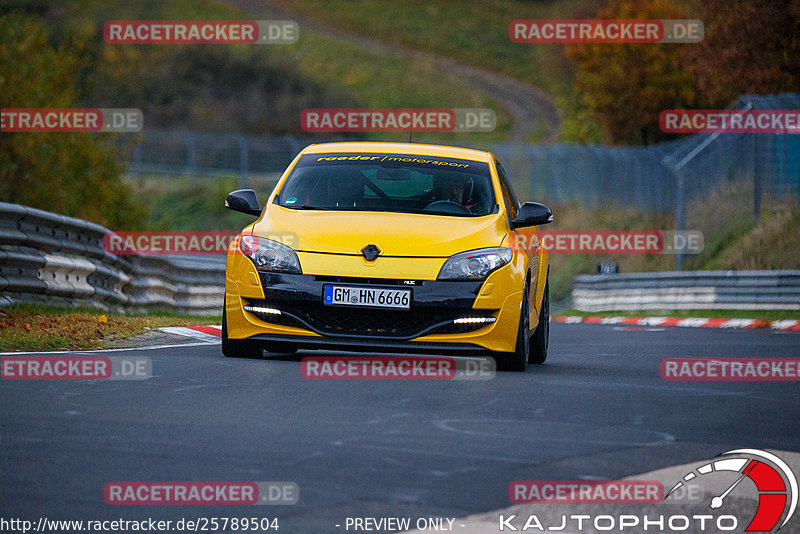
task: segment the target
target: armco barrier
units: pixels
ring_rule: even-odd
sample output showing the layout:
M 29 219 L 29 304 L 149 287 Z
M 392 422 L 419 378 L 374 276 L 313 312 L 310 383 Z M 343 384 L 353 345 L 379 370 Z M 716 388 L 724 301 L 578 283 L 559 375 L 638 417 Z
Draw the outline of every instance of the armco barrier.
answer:
M 800 310 L 800 270 L 774 270 L 770 271 L 689 271 L 646 273 L 633 273 L 575 276 L 572 294 L 573 308 L 587 312 L 633 310 L 715 309 L 756 310 Z
M 19 302 L 54 302 L 64 304 L 83 304 L 116 311 L 145 311 L 156 308 L 201 315 L 220 314 L 223 302 L 225 271 L 224 260 L 219 257 L 202 256 L 191 259 L 135 255 L 117 256 L 106 252 L 103 247 L 103 237 L 109 230 L 97 224 L 19 205 L 0 202 L 0 304 Z
M 219 257 L 199 257 L 191 259 L 151 256 L 118 256 L 107 253 L 103 247 L 103 237 L 109 230 L 97 224 L 19 205 L 0 202 L 0 303 L 23 302 L 53 302 L 88 305 L 119 311 L 144 311 L 155 308 L 170 309 L 180 313 L 216 314 L 221 312 L 224 290 L 224 264 Z M 576 276 L 573 292 L 573 307 L 585 312 L 624 310 L 685 309 L 800 310 L 800 270 L 779 270 L 775 271 L 695 271 L 593 275 Z

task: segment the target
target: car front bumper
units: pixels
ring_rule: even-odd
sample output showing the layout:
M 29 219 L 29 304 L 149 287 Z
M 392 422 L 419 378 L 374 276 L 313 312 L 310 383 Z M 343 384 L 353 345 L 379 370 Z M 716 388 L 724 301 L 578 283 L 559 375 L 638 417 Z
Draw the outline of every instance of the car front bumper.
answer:
M 349 277 L 267 273 L 251 274 L 226 279 L 226 307 L 228 336 L 232 339 L 248 339 L 270 343 L 289 343 L 298 348 L 330 350 L 353 350 L 425 353 L 470 354 L 478 355 L 493 351 L 509 352 L 514 349 L 522 294 L 521 290 L 508 292 L 513 285 L 510 269 L 502 268 L 490 275 L 486 281 L 451 281 L 372 279 Z M 324 288 L 327 284 L 412 290 L 411 309 L 403 310 L 324 305 L 322 297 Z M 246 311 L 245 306 L 268 309 L 269 313 Z

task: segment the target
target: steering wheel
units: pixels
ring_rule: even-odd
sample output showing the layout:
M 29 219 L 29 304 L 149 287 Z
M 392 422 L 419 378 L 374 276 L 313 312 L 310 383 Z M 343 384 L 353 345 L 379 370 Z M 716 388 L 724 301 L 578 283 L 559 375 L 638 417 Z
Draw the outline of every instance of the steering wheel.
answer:
M 470 210 L 463 205 L 457 202 L 450 200 L 437 200 L 425 206 L 424 210 L 431 210 L 432 206 L 436 211 L 442 211 L 452 213 L 456 213 L 460 212 L 468 214 L 473 214 Z M 451 209 L 455 207 L 455 211 Z M 446 209 L 439 209 L 444 208 Z

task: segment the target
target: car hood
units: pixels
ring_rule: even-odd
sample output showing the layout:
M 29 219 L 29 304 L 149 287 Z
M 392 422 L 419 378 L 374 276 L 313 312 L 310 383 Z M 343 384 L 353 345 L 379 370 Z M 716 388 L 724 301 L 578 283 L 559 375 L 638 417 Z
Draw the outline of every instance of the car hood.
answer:
M 381 251 L 381 256 L 410 257 L 448 257 L 456 253 L 484 247 L 499 246 L 507 232 L 502 217 L 497 214 L 477 218 L 402 213 L 293 210 L 270 204 L 263 218 L 253 226 L 253 234 L 281 241 L 300 252 L 307 252 L 361 255 L 361 249 L 370 244 L 375 244 Z

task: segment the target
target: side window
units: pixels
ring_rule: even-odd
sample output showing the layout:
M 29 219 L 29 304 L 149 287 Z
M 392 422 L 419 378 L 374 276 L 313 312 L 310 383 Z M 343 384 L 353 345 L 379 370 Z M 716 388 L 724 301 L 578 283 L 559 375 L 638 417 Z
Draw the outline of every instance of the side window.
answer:
M 495 164 L 500 182 L 501 187 L 507 210 L 509 214 L 510 220 L 512 220 L 516 218 L 519 207 L 519 203 L 509 183 L 504 169 L 499 160 L 495 159 Z

